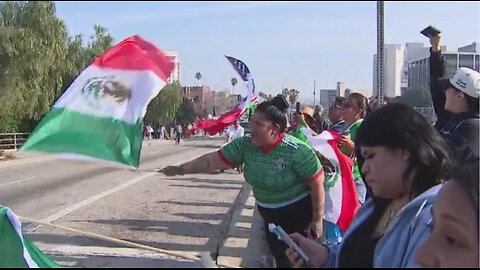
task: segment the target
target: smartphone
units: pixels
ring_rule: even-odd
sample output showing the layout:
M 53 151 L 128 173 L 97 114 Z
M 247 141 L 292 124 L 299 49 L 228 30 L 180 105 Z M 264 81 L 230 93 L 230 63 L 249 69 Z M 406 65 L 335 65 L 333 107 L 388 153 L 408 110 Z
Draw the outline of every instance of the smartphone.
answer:
M 276 225 L 272 223 L 269 223 L 268 228 L 270 232 L 275 234 L 279 240 L 283 241 L 285 243 L 291 248 L 293 249 L 300 255 L 307 265 L 311 262 L 309 258 L 305 253 L 281 227 Z
M 420 33 L 429 38 L 432 37 L 434 37 L 441 33 L 441 31 L 434 27 L 430 25 L 421 31 Z
M 296 113 L 301 113 L 300 106 L 300 102 L 297 102 L 296 105 Z
M 341 135 L 346 136 L 350 135 L 350 131 L 351 130 L 347 129 L 343 132 L 342 133 Z

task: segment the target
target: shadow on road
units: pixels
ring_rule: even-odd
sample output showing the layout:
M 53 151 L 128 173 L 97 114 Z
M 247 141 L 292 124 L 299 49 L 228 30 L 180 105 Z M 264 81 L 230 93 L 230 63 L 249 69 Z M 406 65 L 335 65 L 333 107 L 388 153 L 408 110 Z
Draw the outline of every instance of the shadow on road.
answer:
M 201 202 L 189 201 L 155 201 L 160 209 L 170 209 L 176 205 L 185 206 L 179 212 L 167 214 L 169 210 L 165 210 L 165 218 L 161 215 L 141 218 L 85 219 L 69 220 L 66 226 L 74 228 L 84 228 L 92 232 L 136 243 L 167 250 L 194 252 L 208 252 L 213 258 L 217 258 L 219 250 L 228 236 L 228 230 L 231 224 L 234 210 L 239 207 L 244 207 L 246 199 L 238 195 L 233 202 L 212 201 L 208 198 Z M 135 258 L 121 255 L 114 257 L 99 255 L 86 256 L 62 255 L 54 254 L 54 259 L 61 265 L 73 267 L 200 267 L 199 262 L 178 261 L 173 259 L 141 258 Z M 105 241 L 90 237 L 47 231 L 46 233 L 38 232 L 29 233 L 28 236 L 33 242 L 58 247 L 64 246 L 118 248 L 126 246 Z M 172 184 L 171 186 L 193 189 L 207 189 L 217 192 L 221 190 L 242 192 L 244 185 L 240 182 L 232 180 L 222 179 L 217 180 L 213 179 L 185 178 L 178 177 L 167 179 L 173 181 L 185 181 L 185 184 Z M 248 239 L 249 235 L 249 229 L 241 228 L 235 232 L 235 236 Z M 210 211 L 197 211 L 201 207 L 219 207 Z M 250 217 L 242 217 L 247 223 Z

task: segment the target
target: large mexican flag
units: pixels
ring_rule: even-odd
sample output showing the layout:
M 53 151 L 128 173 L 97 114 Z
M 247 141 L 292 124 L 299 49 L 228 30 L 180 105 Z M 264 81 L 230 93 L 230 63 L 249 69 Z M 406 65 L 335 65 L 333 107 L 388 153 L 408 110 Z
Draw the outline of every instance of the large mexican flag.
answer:
M 338 146 L 338 142 L 341 134 L 330 130 L 326 130 L 316 136 L 312 136 L 312 134 L 306 134 L 309 144 L 325 158 L 329 160 L 330 169 L 325 168 L 325 207 L 324 211 L 325 215 L 324 219 L 330 223 L 337 224 L 342 231 L 347 231 L 354 218 L 355 215 L 360 207 L 357 197 L 356 187 L 353 177 L 353 160 L 341 152 Z
M 21 151 L 35 151 L 51 153 L 65 156 L 104 160 L 132 167 L 138 167 L 143 136 L 142 129 L 142 122 L 148 104 L 159 92 L 165 85 L 174 67 L 173 61 L 154 45 L 137 36 L 132 36 L 117 44 L 100 56 L 81 73 L 54 105 L 50 112 L 45 116 L 23 146 Z
M 59 266 L 51 259 L 40 251 L 32 242 L 22 235 L 20 222 L 13 212 L 8 208 L 0 205 L 0 268 L 59 268 Z

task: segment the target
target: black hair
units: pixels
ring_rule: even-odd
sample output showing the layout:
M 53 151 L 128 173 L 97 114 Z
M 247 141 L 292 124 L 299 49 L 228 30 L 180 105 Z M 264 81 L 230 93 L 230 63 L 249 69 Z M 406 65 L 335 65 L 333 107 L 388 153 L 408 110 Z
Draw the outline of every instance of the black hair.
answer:
M 256 109 L 256 110 L 264 114 L 268 120 L 280 126 L 281 133 L 285 131 L 287 126 L 286 110 L 289 108 L 289 104 L 283 95 L 279 94 L 271 100 L 260 103 Z
M 371 147 L 378 146 L 383 146 L 392 149 L 403 149 L 409 152 L 410 156 L 410 164 L 406 169 L 403 175 L 405 182 L 410 174 L 414 172 L 413 180 L 409 183 L 405 183 L 410 189 L 410 198 L 412 199 L 432 187 L 442 182 L 447 175 L 450 168 L 451 161 L 448 149 L 444 141 L 437 131 L 432 127 L 422 115 L 409 106 L 401 103 L 391 103 L 380 108 L 375 111 L 366 118 L 358 130 L 355 143 L 357 157 L 360 168 L 364 161 L 360 151 L 361 146 Z
M 336 97 L 335 98 L 335 99 L 334 103 L 339 105 L 342 106 L 343 106 L 346 101 L 346 98 L 345 97 L 338 96 Z
M 362 118 L 364 118 L 368 116 L 372 111 L 371 107 L 367 98 L 363 95 L 359 93 L 352 93 L 348 95 L 347 99 L 352 99 L 355 106 L 363 111 L 362 114 Z
M 450 175 L 451 181 L 454 181 L 460 185 L 465 193 L 467 194 L 473 206 L 476 211 L 477 217 L 477 221 L 479 216 L 479 160 L 480 159 L 476 158 L 460 166 L 455 167 L 452 171 Z

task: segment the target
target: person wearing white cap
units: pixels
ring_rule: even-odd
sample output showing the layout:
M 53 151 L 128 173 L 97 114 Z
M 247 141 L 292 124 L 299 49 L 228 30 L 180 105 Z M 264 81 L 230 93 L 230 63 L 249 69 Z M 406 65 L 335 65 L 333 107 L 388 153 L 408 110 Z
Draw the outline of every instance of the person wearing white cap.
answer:
M 440 34 L 437 35 L 430 37 L 431 48 L 430 63 L 430 87 L 433 104 L 438 119 L 435 126 L 440 132 L 446 141 L 456 162 L 462 163 L 479 157 L 479 125 L 480 121 L 479 112 L 480 82 L 480 72 L 464 67 L 459 68 L 453 76 L 448 79 L 444 78 L 445 70 L 445 60 L 441 53 L 440 44 Z

